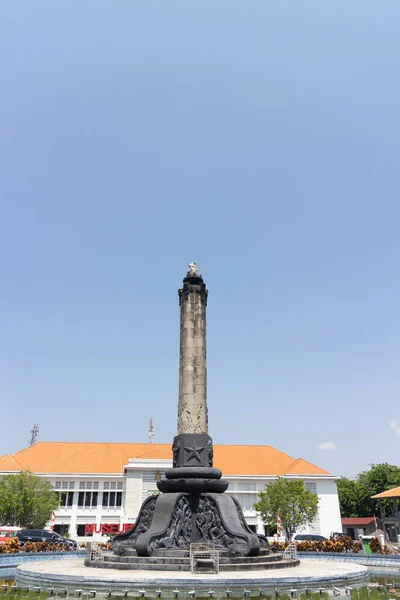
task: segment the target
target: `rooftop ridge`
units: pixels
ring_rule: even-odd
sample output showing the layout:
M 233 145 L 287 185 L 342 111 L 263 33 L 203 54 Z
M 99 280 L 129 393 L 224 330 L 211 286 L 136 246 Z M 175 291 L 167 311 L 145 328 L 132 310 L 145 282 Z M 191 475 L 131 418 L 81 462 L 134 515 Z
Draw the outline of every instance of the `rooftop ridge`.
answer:
M 285 475 L 289 475 L 291 474 L 296 475 L 300 473 L 296 472 L 295 471 L 295 467 L 303 463 L 305 465 L 309 465 L 313 470 L 316 469 L 321 472 L 318 474 L 330 475 L 332 474 L 323 469 L 301 457 L 297 458 L 297 460 L 296 458 L 285 473 Z M 315 475 L 315 473 L 311 472 L 305 473 L 303 469 L 300 474 L 307 475 Z
M 12 455 L 8 453 L 1 456 L 0 457 L 0 465 L 2 459 L 7 459 L 12 461 L 12 463 L 15 463 L 18 468 L 18 470 L 24 470 L 24 468 L 18 462 L 13 455 Z
M 290 466 L 286 471 L 285 474 L 290 474 L 290 473 L 292 470 L 299 462 L 301 460 L 299 456 L 298 458 L 294 459 L 294 460 Z

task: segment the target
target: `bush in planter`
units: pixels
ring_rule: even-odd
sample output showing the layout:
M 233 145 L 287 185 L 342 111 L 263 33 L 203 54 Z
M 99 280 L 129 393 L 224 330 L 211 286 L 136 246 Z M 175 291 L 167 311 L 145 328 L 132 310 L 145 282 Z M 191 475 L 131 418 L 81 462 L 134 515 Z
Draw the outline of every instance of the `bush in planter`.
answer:
M 354 542 L 350 537 L 346 536 L 335 540 L 332 536 L 329 540 L 322 542 L 321 549 L 323 552 L 342 553 L 351 552 L 358 553 L 362 548 L 362 544 L 359 542 Z
M 321 546 L 321 550 L 325 552 L 333 552 L 337 553 L 350 552 L 355 552 L 357 553 L 361 550 L 362 546 L 359 542 L 354 542 L 349 536 L 345 536 L 335 540 L 332 536 L 329 540 L 324 541 Z
M 22 547 L 18 539 L 18 538 L 14 538 L 0 545 L 0 554 L 17 553 L 21 552 L 34 553 L 56 551 L 71 551 L 71 546 L 66 544 L 60 543 L 56 544 L 48 543 L 44 541 L 38 542 L 26 542 Z
M 373 537 L 370 542 L 370 547 L 372 552 L 375 553 L 382 553 L 382 545 L 378 537 Z
M 346 536 L 336 540 L 331 537 L 330 539 L 326 540 L 311 541 L 307 540 L 297 542 L 297 550 L 300 552 L 326 552 L 337 553 L 352 552 L 357 553 L 362 550 L 362 544 L 359 542 L 354 542 L 350 537 Z M 283 552 L 288 544 L 286 543 L 273 543 L 272 548 L 274 552 Z
M 396 548 L 392 548 L 386 545 L 382 545 L 378 537 L 373 537 L 370 542 L 370 547 L 373 553 L 388 555 L 389 554 L 399 554 L 399 550 Z
M 9 540 L 8 540 L 4 543 L 0 545 L 0 554 L 4 554 L 17 553 L 21 551 L 20 543 L 18 539 L 19 538 L 13 538 Z

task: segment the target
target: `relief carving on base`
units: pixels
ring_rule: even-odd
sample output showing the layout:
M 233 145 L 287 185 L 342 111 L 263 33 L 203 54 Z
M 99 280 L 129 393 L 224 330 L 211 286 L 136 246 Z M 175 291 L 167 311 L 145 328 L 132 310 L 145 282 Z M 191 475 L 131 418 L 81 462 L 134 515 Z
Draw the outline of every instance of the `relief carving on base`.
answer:
M 144 533 L 150 528 L 153 518 L 156 503 L 159 494 L 155 494 L 146 500 L 143 506 L 133 529 L 126 533 L 115 536 L 113 543 L 113 550 L 116 555 L 124 555 L 127 549 L 135 547 L 137 538 L 140 534 Z
M 196 527 L 199 541 L 207 543 L 213 543 L 217 546 L 226 548 L 234 554 L 241 555 L 246 554 L 248 547 L 248 543 L 246 539 L 233 534 L 225 527 L 217 506 L 211 497 L 200 498 L 196 516 Z
M 191 544 L 192 530 L 192 511 L 187 497 L 181 496 L 178 501 L 173 512 L 173 517 L 166 531 L 159 535 L 152 538 L 148 546 L 150 554 L 159 549 L 180 548 L 186 547 Z

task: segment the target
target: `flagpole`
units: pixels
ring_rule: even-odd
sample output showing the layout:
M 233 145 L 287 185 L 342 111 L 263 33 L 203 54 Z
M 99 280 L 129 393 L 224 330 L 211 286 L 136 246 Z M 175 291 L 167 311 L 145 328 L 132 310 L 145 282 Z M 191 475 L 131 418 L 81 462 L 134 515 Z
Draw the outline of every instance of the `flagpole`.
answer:
M 277 518 L 277 534 L 280 539 L 281 536 L 281 524 L 280 513 L 278 513 Z

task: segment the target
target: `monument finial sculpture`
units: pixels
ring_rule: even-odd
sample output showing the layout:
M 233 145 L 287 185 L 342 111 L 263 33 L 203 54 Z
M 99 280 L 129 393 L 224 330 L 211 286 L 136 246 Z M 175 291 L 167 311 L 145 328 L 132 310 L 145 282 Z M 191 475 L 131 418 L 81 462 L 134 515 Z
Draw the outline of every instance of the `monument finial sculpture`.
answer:
M 199 275 L 199 271 L 197 266 L 195 262 L 193 262 L 188 265 L 188 269 L 186 277 L 198 277 Z
M 253 556 L 259 553 L 261 543 L 264 547 L 264 553 L 268 551 L 266 539 L 253 533 L 246 523 L 240 504 L 232 496 L 223 493 L 228 489 L 228 482 L 222 478 L 221 470 L 213 467 L 213 444 L 208 432 L 206 350 L 206 311 L 208 291 L 195 263 L 191 263 L 183 280 L 183 287 L 178 290 L 180 310 L 180 347 L 178 421 L 177 433 L 173 441 L 173 467 L 165 472 L 165 477 L 156 482 L 161 494 L 149 497 L 144 501 L 134 528 L 128 532 L 115 536 L 113 544 L 115 554 L 123 554 L 130 549 L 135 549 L 139 556 L 157 556 L 169 549 L 188 550 L 193 542 L 211 543 L 232 555 Z

